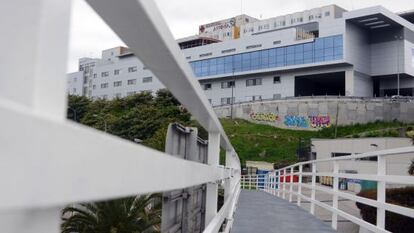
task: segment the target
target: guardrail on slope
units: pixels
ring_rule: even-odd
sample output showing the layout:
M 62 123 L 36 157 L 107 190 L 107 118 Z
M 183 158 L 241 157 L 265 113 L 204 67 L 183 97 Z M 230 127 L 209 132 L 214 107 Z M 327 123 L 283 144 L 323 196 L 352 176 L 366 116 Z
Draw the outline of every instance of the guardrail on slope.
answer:
M 137 56 L 188 110 L 209 133 L 207 164 L 183 160 L 65 120 L 66 100 L 65 78 L 69 28 L 70 0 L 18 0 L 1 2 L 0 6 L 5 12 L 0 18 L 3 22 L 0 27 L 3 32 L 0 42 L 1 49 L 12 56 L 0 60 L 0 114 L 1 118 L 0 149 L 0 225 L 4 232 L 39 232 L 46 233 L 59 232 L 61 208 L 70 203 L 108 199 L 140 194 L 169 191 L 207 183 L 205 232 L 218 232 L 224 221 L 226 233 L 231 229 L 232 217 L 239 192 L 240 162 L 220 123 L 161 15 L 153 1 L 137 0 L 87 0 L 90 5 Z M 217 213 L 217 183 L 225 183 L 225 203 Z M 226 167 L 219 166 L 219 151 L 220 145 L 226 152 Z

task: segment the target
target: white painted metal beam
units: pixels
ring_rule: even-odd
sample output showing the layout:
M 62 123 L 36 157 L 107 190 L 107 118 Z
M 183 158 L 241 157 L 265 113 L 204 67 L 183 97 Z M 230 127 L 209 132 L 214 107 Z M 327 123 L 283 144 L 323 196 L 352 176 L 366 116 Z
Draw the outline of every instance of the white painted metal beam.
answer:
M 227 150 L 234 150 L 225 133 L 218 119 L 200 86 L 189 65 L 178 46 L 161 14 L 153 1 L 145 0 L 124 0 L 120 1 L 106 0 L 86 0 L 90 5 L 125 43 L 143 63 L 173 94 L 189 111 L 207 131 L 212 132 L 220 133 L 221 137 L 221 146 Z
M 0 147 L 2 151 L 0 158 L 0 186 L 2 190 L 0 194 L 0 210 L 18 208 L 29 208 L 62 205 L 69 203 L 114 198 L 137 194 L 157 192 L 183 188 L 224 179 L 230 177 L 231 170 L 180 159 L 134 143 L 77 124 L 48 119 L 35 115 L 28 111 L 13 109 L 3 105 L 0 101 L 0 126 L 3 133 L 0 134 Z

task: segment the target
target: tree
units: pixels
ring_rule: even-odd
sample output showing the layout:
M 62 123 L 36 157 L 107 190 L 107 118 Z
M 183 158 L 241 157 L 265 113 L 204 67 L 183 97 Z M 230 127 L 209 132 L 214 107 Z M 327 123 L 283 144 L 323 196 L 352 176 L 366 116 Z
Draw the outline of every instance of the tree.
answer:
M 91 104 L 91 100 L 86 97 L 82 96 L 69 95 L 68 97 L 68 101 L 67 118 L 78 122 L 82 119 L 84 115 L 87 111 L 88 106 Z
M 414 175 L 414 159 L 412 160 L 411 161 L 408 171 L 409 175 Z
M 74 232 L 83 233 L 139 233 L 144 232 L 146 233 L 159 232 L 161 220 L 161 199 L 159 194 L 153 194 L 151 195 L 147 195 L 123 198 L 114 200 L 104 201 L 93 203 L 84 203 L 77 206 L 67 207 L 62 211 L 62 218 L 63 222 L 61 226 L 62 230 L 62 233 L 70 233 Z

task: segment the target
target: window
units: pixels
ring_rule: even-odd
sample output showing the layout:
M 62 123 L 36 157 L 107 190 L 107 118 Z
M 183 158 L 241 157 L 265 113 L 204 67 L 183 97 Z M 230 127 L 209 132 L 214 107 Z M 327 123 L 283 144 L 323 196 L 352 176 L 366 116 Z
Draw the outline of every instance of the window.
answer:
M 309 21 L 313 20 L 314 18 L 314 16 L 313 15 L 309 15 Z
M 337 152 L 332 152 L 331 155 L 331 157 L 336 157 L 347 156 L 351 155 L 351 153 L 347 153 Z
M 102 72 L 101 75 L 101 77 L 108 77 L 109 76 L 109 72 Z
M 213 54 L 210 52 L 208 53 L 200 54 L 199 57 L 203 57 L 210 56 Z
M 127 85 L 135 85 L 137 80 L 135 79 L 131 79 L 127 81 Z
M 235 52 L 236 50 L 237 49 L 234 48 L 230 49 L 223 50 L 220 52 L 224 54 L 225 53 Z
M 187 60 L 191 59 L 191 56 L 187 56 L 186 58 Z
M 115 96 L 115 98 L 121 98 L 122 96 L 122 94 L 120 93 L 116 93 Z
M 152 77 L 144 77 L 143 79 L 143 83 L 147 83 L 152 82 Z
M 95 90 L 96 89 L 96 85 L 93 85 L 92 89 Z
M 257 45 L 252 45 L 246 46 L 246 49 L 250 49 L 262 47 L 262 45 L 260 44 L 255 44 Z
M 273 94 L 273 99 L 281 99 L 281 94 Z
M 108 86 L 108 83 L 102 83 L 101 86 L 101 88 L 108 88 L 109 84 Z
M 330 12 L 328 11 L 326 12 L 325 13 L 325 17 L 330 16 Z
M 273 83 L 276 84 L 281 83 L 280 76 L 274 76 L 273 79 Z
M 294 65 L 307 64 L 328 61 L 339 60 L 343 59 L 343 36 L 341 35 L 334 36 L 315 38 L 314 41 L 310 42 L 287 46 L 259 50 L 252 52 L 247 52 L 235 54 L 229 54 L 221 57 L 213 58 L 208 58 L 203 60 L 190 62 L 190 64 L 196 77 L 201 77 L 225 74 L 230 74 L 234 72 L 249 71 L 254 70 L 289 66 Z M 262 45 L 249 45 L 248 48 L 253 48 Z M 222 50 L 222 53 L 233 51 L 233 49 L 229 49 L 227 50 Z M 274 45 L 276 46 L 282 41 L 273 41 Z
M 119 69 L 115 69 L 114 71 L 114 75 L 119 75 L 120 74 L 120 70 Z
M 235 87 L 235 82 L 233 81 L 229 81 L 227 82 L 221 82 L 221 87 L 222 89 Z
M 117 87 L 122 86 L 122 81 L 115 81 L 114 83 L 114 87 Z
M 211 105 L 212 102 L 212 99 L 208 99 L 208 101 Z
M 274 41 L 273 44 L 276 45 L 280 44 L 281 42 L 281 40 L 276 40 L 278 41 Z
M 128 70 L 129 73 L 134 72 L 138 71 L 137 70 L 137 67 L 135 66 L 131 67 L 129 67 Z
M 97 74 L 95 72 L 93 75 L 93 78 L 97 78 Z
M 224 97 L 226 98 L 221 98 L 221 104 L 223 105 L 230 104 L 234 103 L 235 99 L 235 97 L 231 98 L 232 97 Z
M 206 83 L 208 84 L 204 84 L 203 88 L 204 86 L 204 90 L 211 90 L 212 88 L 212 84 L 210 83 Z
M 246 99 L 248 101 L 255 101 L 262 100 L 262 99 L 260 95 L 257 95 L 253 96 L 247 96 Z
M 258 78 L 254 79 L 250 79 L 246 80 L 246 86 L 253 86 L 262 85 L 262 80 L 261 78 Z

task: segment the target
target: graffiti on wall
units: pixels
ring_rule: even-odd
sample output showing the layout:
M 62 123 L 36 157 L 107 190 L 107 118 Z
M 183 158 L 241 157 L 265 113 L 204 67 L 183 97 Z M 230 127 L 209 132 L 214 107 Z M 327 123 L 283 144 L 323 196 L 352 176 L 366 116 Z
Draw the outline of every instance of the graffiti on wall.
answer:
M 264 113 L 260 112 L 256 113 L 257 112 L 251 112 L 250 114 L 250 118 L 253 120 L 257 121 L 270 122 L 275 122 L 279 121 L 279 116 L 273 113 Z
M 311 127 L 316 128 L 325 128 L 330 127 L 330 119 L 329 115 L 325 116 L 309 116 L 309 122 Z
M 307 119 L 303 116 L 290 115 L 286 115 L 284 119 L 284 124 L 289 127 L 306 128 L 308 128 L 308 123 Z
M 323 116 L 306 116 L 286 115 L 284 119 L 284 124 L 289 127 L 304 128 L 310 128 L 308 127 L 317 128 L 325 128 L 330 127 L 331 124 L 329 115 Z

